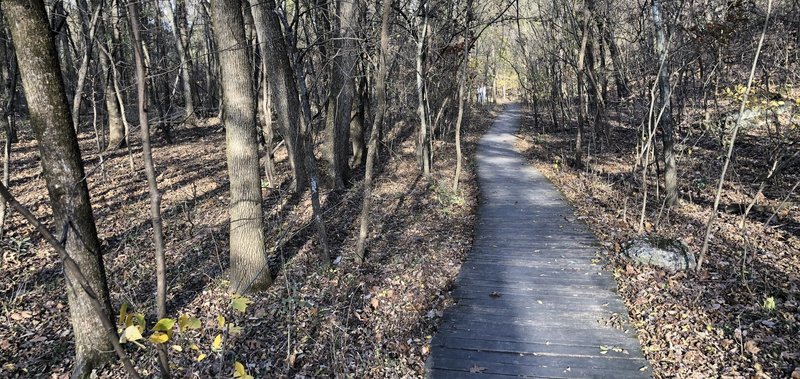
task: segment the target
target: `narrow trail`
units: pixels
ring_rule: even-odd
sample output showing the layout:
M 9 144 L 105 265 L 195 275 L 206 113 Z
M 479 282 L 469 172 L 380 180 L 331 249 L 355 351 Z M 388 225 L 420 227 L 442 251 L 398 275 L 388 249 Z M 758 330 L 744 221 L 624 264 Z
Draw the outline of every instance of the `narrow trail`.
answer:
M 445 313 L 443 323 L 431 343 L 431 353 L 426 364 L 427 378 L 460 378 L 474 376 L 482 378 L 534 377 L 561 378 L 646 378 L 652 375 L 633 328 L 628 323 L 627 311 L 618 294 L 614 278 L 597 263 L 599 243 L 585 224 L 575 220 L 573 210 L 548 180 L 525 162 L 514 146 L 521 111 L 518 105 L 510 105 L 495 121 L 491 129 L 480 141 L 477 154 L 479 184 L 481 196 L 473 248 L 456 280 L 454 294 L 457 304 Z

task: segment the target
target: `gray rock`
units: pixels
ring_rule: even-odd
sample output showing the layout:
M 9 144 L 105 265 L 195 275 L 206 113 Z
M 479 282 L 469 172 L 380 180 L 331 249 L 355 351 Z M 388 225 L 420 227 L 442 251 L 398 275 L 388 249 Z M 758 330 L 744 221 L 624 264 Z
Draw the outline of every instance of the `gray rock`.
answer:
M 656 236 L 648 236 L 639 238 L 626 242 L 623 249 L 623 257 L 633 262 L 662 268 L 672 273 L 679 271 L 694 270 L 696 267 L 696 260 L 694 255 L 685 244 L 680 241 Z
M 798 111 L 797 107 L 790 100 L 786 100 L 783 105 L 766 109 L 761 107 L 747 108 L 742 113 L 740 128 L 746 129 L 758 126 L 763 126 L 766 122 L 767 118 L 772 118 L 786 115 L 790 115 Z M 733 127 L 738 119 L 739 112 L 733 112 L 725 118 L 726 127 Z

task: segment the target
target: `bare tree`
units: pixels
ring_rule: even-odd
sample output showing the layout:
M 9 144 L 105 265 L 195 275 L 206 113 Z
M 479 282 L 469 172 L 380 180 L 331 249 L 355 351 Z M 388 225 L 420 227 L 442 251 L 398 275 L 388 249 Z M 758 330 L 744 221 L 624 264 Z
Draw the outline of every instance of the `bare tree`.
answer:
M 349 156 L 349 133 L 354 91 L 354 73 L 356 66 L 354 43 L 358 21 L 356 12 L 360 6 L 358 0 L 337 0 L 333 46 L 334 55 L 330 64 L 331 75 L 326 124 L 327 139 L 326 157 L 329 163 L 331 177 L 334 179 L 334 186 L 339 189 L 344 188 L 349 174 L 348 160 Z
M 276 9 L 275 0 L 258 1 L 250 0 L 252 13 L 259 41 L 259 46 L 265 65 L 272 69 L 266 73 L 273 103 L 277 117 L 278 128 L 285 140 L 293 173 L 293 186 L 296 191 L 301 192 L 308 184 L 306 178 L 307 174 L 304 162 L 305 153 L 300 121 L 300 102 L 292 67 L 290 63 L 289 54 L 281 29 L 281 22 L 275 13 Z
M 360 221 L 360 226 L 355 257 L 360 264 L 365 260 L 366 240 L 368 235 L 372 198 L 372 186 L 375 162 L 377 158 L 378 140 L 386 108 L 386 91 L 387 59 L 389 47 L 389 22 L 392 0 L 382 0 L 381 11 L 381 28 L 380 49 L 378 53 L 377 66 L 375 77 L 376 110 L 368 145 L 365 177 L 363 185 L 363 200 Z
M 150 140 L 150 131 L 146 106 L 147 101 L 146 94 L 146 75 L 142 50 L 142 40 L 140 32 L 138 2 L 129 2 L 127 7 L 129 23 L 133 40 L 133 47 L 136 70 L 136 75 L 138 114 L 141 134 L 144 166 L 150 194 L 150 210 L 153 229 L 155 254 L 157 291 L 156 296 L 157 317 L 160 319 L 167 318 L 166 299 L 167 292 L 165 246 L 163 235 L 162 219 L 160 210 L 161 196 L 157 184 Z M 157 346 L 162 377 L 167 378 L 171 377 L 167 352 L 166 348 L 162 343 Z
M 665 196 L 666 205 L 670 207 L 675 205 L 678 199 L 677 190 L 677 173 L 674 148 L 674 140 L 672 122 L 672 113 L 670 95 L 670 69 L 669 60 L 667 56 L 667 31 L 666 33 L 660 2 L 659 0 L 653 0 L 652 5 L 652 12 L 656 35 L 656 50 L 661 62 L 658 75 L 659 99 L 658 103 L 659 115 L 659 125 L 662 132 L 663 154 L 665 166 L 664 176 L 665 180 Z
M 211 0 L 211 14 L 216 45 L 219 49 L 219 61 L 221 69 L 221 84 L 225 110 L 223 121 L 225 126 L 228 169 L 230 181 L 230 271 L 231 291 L 241 293 L 251 290 L 260 290 L 272 283 L 266 257 L 260 178 L 254 98 L 250 63 L 248 59 L 241 0 Z

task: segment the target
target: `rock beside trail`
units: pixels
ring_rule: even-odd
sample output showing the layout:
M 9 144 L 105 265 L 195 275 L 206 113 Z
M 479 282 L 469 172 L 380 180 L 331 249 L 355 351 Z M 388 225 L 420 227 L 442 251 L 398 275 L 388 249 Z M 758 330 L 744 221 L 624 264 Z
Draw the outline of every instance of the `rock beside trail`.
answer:
M 697 265 L 696 260 L 694 255 L 685 244 L 680 241 L 656 236 L 648 236 L 639 238 L 626 242 L 623 249 L 623 257 L 633 262 L 662 268 L 672 273 L 680 271 L 694 270 Z

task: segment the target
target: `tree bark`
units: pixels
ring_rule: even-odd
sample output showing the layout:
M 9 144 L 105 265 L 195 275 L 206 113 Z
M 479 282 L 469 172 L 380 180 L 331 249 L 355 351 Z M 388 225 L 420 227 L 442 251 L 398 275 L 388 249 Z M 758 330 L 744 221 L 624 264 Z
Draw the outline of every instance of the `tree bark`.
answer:
M 308 185 L 306 169 L 304 162 L 304 145 L 300 122 L 300 108 L 299 97 L 294 75 L 289 59 L 288 51 L 281 29 L 280 21 L 275 13 L 276 7 L 274 0 L 267 0 L 261 1 L 251 0 L 251 11 L 254 19 L 262 57 L 267 67 L 272 69 L 267 74 L 274 107 L 277 115 L 278 128 L 286 141 L 293 178 L 292 186 L 295 191 L 300 192 Z
M 660 0 L 653 0 L 652 5 L 652 11 L 656 35 L 656 49 L 661 62 L 658 76 L 659 86 L 659 125 L 662 131 L 663 155 L 665 166 L 664 176 L 665 182 L 665 201 L 666 206 L 671 207 L 675 205 L 678 199 L 677 190 L 677 174 L 674 147 L 674 142 L 670 94 L 670 68 L 667 49 L 666 32 L 662 14 Z
M 423 18 L 417 41 L 416 58 L 416 86 L 418 102 L 417 107 L 417 112 L 420 122 L 417 146 L 417 158 L 423 173 L 426 176 L 430 174 L 431 159 L 430 142 L 430 137 L 428 131 L 427 115 L 425 103 L 425 78 L 424 74 L 426 57 L 425 54 L 426 41 L 428 32 L 428 23 L 427 12 L 424 0 L 420 5 Z
M 367 103 L 369 100 L 369 93 L 367 76 L 369 71 L 366 68 L 368 62 L 363 62 L 363 75 L 359 81 L 358 92 L 358 102 L 355 113 L 352 118 L 350 126 L 350 133 L 353 155 L 350 167 L 355 168 L 364 165 L 366 160 L 366 153 L 367 147 L 365 142 L 366 112 Z
M 108 150 L 113 150 L 123 146 L 125 142 L 125 132 L 126 130 L 121 108 L 116 95 L 117 92 L 114 83 L 115 74 L 110 66 L 111 62 L 107 55 L 101 54 L 100 61 L 101 69 L 104 76 L 104 101 L 107 117 L 109 136 L 106 148 Z
M 358 22 L 356 12 L 359 5 L 357 0 L 337 0 L 335 39 L 333 45 L 335 54 L 330 65 L 331 69 L 331 77 L 326 124 L 327 134 L 326 158 L 329 163 L 329 173 L 334 182 L 335 188 L 340 189 L 344 188 L 349 175 L 348 159 L 349 155 L 349 132 L 354 94 L 355 49 L 353 41 Z
M 212 10 L 211 15 L 215 40 L 219 51 L 219 61 L 221 69 L 221 84 L 225 110 L 223 120 L 226 132 L 227 158 L 230 183 L 230 269 L 231 292 L 242 293 L 266 288 L 271 282 L 270 272 L 267 264 L 263 226 L 263 218 L 254 98 L 250 64 L 246 53 L 247 42 L 244 31 L 241 0 L 212 0 L 211 5 Z
M 456 168 L 453 183 L 453 191 L 457 193 L 459 184 L 462 167 L 461 132 L 465 109 L 465 90 L 466 85 L 470 42 L 469 35 L 472 12 L 472 0 L 467 0 L 464 29 L 465 36 L 464 37 L 463 60 L 461 70 L 459 77 L 458 94 L 458 113 L 456 123 L 456 133 L 455 137 L 456 153 Z
M 23 0 L 5 0 L 0 5 L 9 25 L 19 61 L 26 63 L 21 67 L 21 76 L 30 113 L 31 124 L 39 144 L 43 173 L 47 186 L 56 226 L 60 228 L 66 226 L 66 252 L 77 264 L 90 287 L 103 307 L 106 315 L 112 314 L 102 257 L 83 167 L 75 131 L 72 124 L 55 46 L 48 22 L 43 1 Z M 74 377 L 88 377 L 94 367 L 109 358 L 113 348 L 103 328 L 98 328 L 105 316 L 98 313 L 93 307 L 91 297 L 79 286 L 79 279 L 70 271 L 66 271 L 67 292 L 70 312 L 70 318 L 75 336 L 75 354 Z
M 587 118 L 586 111 L 586 101 L 584 84 L 586 75 L 585 70 L 586 53 L 588 42 L 590 18 L 590 12 L 588 4 L 589 0 L 585 0 L 584 6 L 582 39 L 577 59 L 577 67 L 576 65 L 577 77 L 578 115 L 578 121 L 575 144 L 574 158 L 576 167 L 583 167 L 583 141 L 585 126 Z

